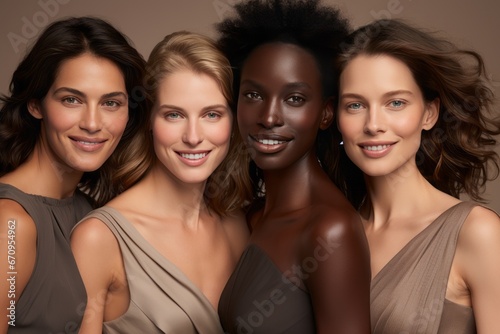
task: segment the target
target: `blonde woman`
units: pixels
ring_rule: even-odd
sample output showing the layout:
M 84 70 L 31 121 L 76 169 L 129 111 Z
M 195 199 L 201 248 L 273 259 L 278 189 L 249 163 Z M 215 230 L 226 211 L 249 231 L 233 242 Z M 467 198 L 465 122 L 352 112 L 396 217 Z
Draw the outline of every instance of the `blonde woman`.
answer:
M 136 183 L 104 207 L 91 213 L 73 232 L 72 245 L 88 294 L 88 302 L 81 333 L 223 333 L 216 311 L 221 292 L 242 251 L 248 236 L 245 220 L 239 209 L 250 190 L 246 185 L 245 161 L 238 155 L 238 135 L 232 136 L 234 117 L 230 107 L 232 74 L 229 63 L 208 38 L 188 32 L 179 32 L 168 36 L 153 49 L 147 65 L 148 77 L 146 84 L 153 104 L 150 117 L 151 141 L 145 144 L 143 159 L 151 162 L 149 168 L 141 173 L 136 173 Z M 135 174 L 135 165 L 129 164 L 126 168 Z

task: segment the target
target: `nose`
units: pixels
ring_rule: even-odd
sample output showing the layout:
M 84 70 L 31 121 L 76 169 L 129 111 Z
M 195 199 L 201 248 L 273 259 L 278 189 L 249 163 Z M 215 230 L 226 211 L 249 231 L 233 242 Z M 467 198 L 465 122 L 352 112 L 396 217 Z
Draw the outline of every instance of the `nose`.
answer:
M 90 133 L 94 133 L 100 131 L 102 126 L 102 121 L 100 112 L 99 107 L 93 106 L 88 106 L 83 110 L 80 122 L 79 127 L 84 130 Z
M 386 132 L 385 119 L 383 112 L 378 108 L 370 108 L 367 114 L 365 122 L 364 131 L 365 133 L 374 135 L 381 132 Z
M 198 124 L 198 121 L 193 119 L 189 119 L 182 138 L 183 142 L 191 146 L 195 146 L 202 142 L 203 138 L 200 124 Z
M 266 103 L 264 103 L 261 111 L 260 120 L 260 125 L 267 129 L 275 127 L 282 126 L 283 124 L 283 116 L 282 105 L 278 99 L 271 99 Z

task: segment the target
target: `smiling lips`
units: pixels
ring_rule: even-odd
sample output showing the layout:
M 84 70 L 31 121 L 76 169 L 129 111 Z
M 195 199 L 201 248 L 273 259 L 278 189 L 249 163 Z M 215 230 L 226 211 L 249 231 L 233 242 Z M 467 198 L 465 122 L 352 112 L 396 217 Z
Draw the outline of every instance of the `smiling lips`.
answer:
M 276 145 L 285 143 L 287 141 L 282 141 L 270 139 L 258 139 L 258 142 L 265 145 Z
M 392 145 L 378 145 L 374 146 L 361 146 L 365 149 L 371 151 L 380 151 L 385 149 L 391 146 Z
M 176 152 L 182 162 L 188 166 L 193 167 L 197 167 L 202 165 L 206 162 L 211 151 L 209 150 L 207 151 L 188 152 L 176 151 Z
M 363 153 L 367 156 L 371 158 L 380 158 L 386 155 L 391 151 L 393 146 L 397 143 L 395 142 L 386 142 L 384 143 L 360 143 L 359 145 L 362 149 Z
M 204 158 L 208 153 L 209 152 L 197 153 L 182 153 L 178 152 L 179 155 L 184 158 L 190 160 L 198 160 Z
M 68 137 L 72 140 L 76 147 L 86 152 L 93 152 L 99 150 L 104 144 L 107 140 L 108 139 L 97 138 L 75 137 Z
M 267 153 L 275 153 L 280 151 L 285 148 L 288 143 L 293 139 L 288 138 L 278 135 L 274 134 L 265 136 L 261 135 L 257 136 L 249 136 L 253 143 L 256 150 L 260 152 Z

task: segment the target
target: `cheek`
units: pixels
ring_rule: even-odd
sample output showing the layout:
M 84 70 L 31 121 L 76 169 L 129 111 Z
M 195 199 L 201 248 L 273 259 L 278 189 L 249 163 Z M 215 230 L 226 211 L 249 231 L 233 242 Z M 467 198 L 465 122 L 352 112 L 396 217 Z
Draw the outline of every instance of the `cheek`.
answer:
M 338 128 L 340 132 L 342 135 L 343 140 L 346 141 L 352 139 L 356 134 L 363 133 L 363 124 L 356 119 L 352 117 L 348 117 L 341 114 L 339 114 L 338 119 Z
M 244 132 L 247 127 L 251 126 L 257 122 L 254 116 L 255 114 L 256 116 L 256 111 L 252 111 L 247 109 L 246 107 L 239 104 L 238 106 L 237 113 L 237 122 L 240 130 Z
M 123 133 L 127 125 L 129 119 L 128 114 L 128 110 L 127 110 L 123 112 L 111 113 L 106 119 L 106 126 L 105 126 L 108 131 L 109 132 L 118 135 L 124 134 Z
M 165 145 L 165 146 L 169 145 L 177 140 L 180 140 L 182 134 L 179 126 L 170 126 L 165 122 L 159 121 L 155 121 L 152 125 L 152 131 L 154 144 L 155 146 L 160 145 Z
M 397 134 L 403 137 L 412 138 L 410 137 L 417 136 L 419 139 L 422 130 L 421 121 L 418 117 L 406 117 L 408 118 L 395 119 L 392 123 L 391 127 L 397 131 Z
M 207 127 L 206 131 L 206 135 L 214 145 L 218 146 L 229 145 L 231 134 L 232 127 L 231 124 L 231 119 L 227 118 L 220 121 L 220 122 L 216 123 L 211 126 Z

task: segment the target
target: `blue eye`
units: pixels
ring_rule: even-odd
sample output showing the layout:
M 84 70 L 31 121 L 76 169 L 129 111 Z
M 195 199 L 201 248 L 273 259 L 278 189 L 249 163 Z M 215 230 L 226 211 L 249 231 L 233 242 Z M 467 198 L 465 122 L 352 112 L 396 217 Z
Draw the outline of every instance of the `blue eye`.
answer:
M 207 118 L 212 119 L 217 119 L 221 117 L 218 113 L 214 112 L 210 112 L 206 114 Z
M 347 106 L 350 109 L 354 110 L 358 110 L 362 108 L 362 104 L 360 103 L 352 103 Z
M 403 101 L 399 100 L 395 100 L 390 102 L 390 106 L 395 108 L 399 108 L 403 107 L 406 103 Z
M 178 113 L 175 112 L 171 112 L 167 114 L 166 113 L 165 117 L 171 119 L 178 119 L 182 116 Z

